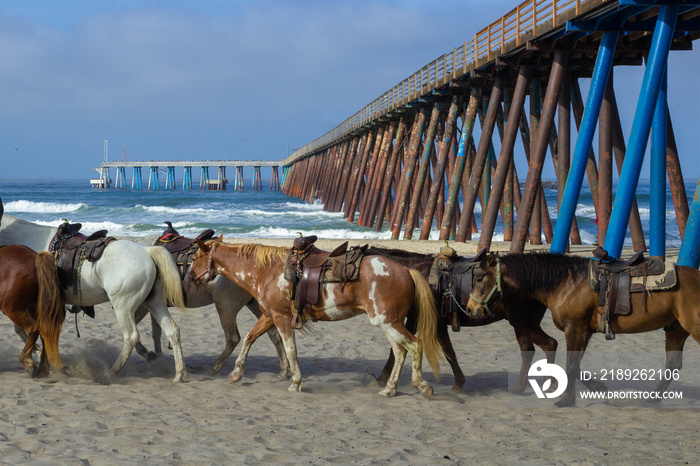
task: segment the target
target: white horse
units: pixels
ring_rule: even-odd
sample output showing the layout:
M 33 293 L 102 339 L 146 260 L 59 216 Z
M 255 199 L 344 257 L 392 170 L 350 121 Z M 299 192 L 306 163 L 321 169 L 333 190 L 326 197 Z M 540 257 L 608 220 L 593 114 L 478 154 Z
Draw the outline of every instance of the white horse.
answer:
M 137 309 L 143 304 L 163 330 L 174 350 L 175 368 L 176 374 L 173 382 L 185 381 L 186 371 L 180 341 L 179 330 L 168 310 L 166 302 L 178 307 L 184 307 L 184 298 L 177 269 L 168 252 L 163 247 L 146 247 L 127 240 L 110 242 L 97 262 L 84 261 L 80 269 L 78 289 L 74 294 L 72 287 L 64 291 L 65 303 L 83 306 L 92 306 L 110 301 L 114 309 L 123 334 L 124 344 L 121 352 L 111 369 L 115 374 L 121 371 L 140 338 L 135 319 Z M 0 233 L 0 241 L 6 241 L 10 238 L 19 237 L 21 244 L 30 243 L 39 251 L 49 249 L 46 240 L 52 230 L 55 235 L 56 228 L 43 227 L 22 221 L 9 221 L 5 215 Z

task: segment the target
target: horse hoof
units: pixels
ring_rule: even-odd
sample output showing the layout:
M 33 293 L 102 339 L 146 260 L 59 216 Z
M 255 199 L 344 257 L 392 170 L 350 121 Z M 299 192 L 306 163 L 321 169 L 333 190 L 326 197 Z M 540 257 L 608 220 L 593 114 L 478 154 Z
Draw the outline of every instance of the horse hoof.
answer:
M 173 378 L 172 383 L 182 383 L 186 382 L 186 376 L 183 374 L 178 374 L 180 375 L 176 375 L 174 379 Z
M 419 391 L 425 395 L 430 396 L 434 395 L 433 394 L 433 390 L 431 386 L 427 381 L 424 381 L 420 383 L 418 387 L 417 387 Z
M 292 384 L 288 389 L 288 391 L 293 392 L 301 392 L 301 384 Z
M 555 406 L 560 407 L 573 407 L 575 404 L 575 400 L 574 400 L 570 398 L 563 398 L 563 399 L 555 403 Z
M 242 374 L 238 373 L 232 373 L 229 378 L 231 383 L 235 383 L 241 380 L 242 378 Z
M 159 355 L 151 351 L 149 351 L 146 357 L 146 361 L 150 363 L 157 359 L 159 356 Z
M 379 395 L 387 397 L 392 397 L 395 395 L 396 391 L 388 388 L 383 388 L 379 393 Z
M 462 393 L 462 389 L 461 386 L 457 385 L 453 385 L 452 390 L 453 391 L 457 393 Z
M 217 376 L 220 374 L 221 370 L 221 368 L 213 367 L 207 371 L 208 375 L 213 376 Z
M 508 391 L 512 394 L 518 394 L 518 395 L 523 393 L 525 389 L 525 386 L 517 386 Z
M 286 380 L 289 376 L 289 372 L 287 371 L 282 371 L 278 374 L 278 378 L 281 380 Z
M 39 374 L 39 372 L 38 367 L 34 366 L 29 366 L 25 368 L 25 372 L 28 374 L 30 378 L 37 378 Z

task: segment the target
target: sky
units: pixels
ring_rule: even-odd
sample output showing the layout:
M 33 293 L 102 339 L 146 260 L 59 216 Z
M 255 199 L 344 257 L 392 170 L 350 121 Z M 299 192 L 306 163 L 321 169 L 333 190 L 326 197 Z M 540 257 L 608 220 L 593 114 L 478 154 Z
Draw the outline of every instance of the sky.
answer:
M 191 1 L 175 0 L 98 2 L 91 0 L 10 0 L 0 4 L 0 179 L 92 178 L 104 155 L 103 140 L 108 139 L 108 159 L 147 160 L 282 160 L 295 149 L 319 137 L 432 60 L 473 38 L 473 34 L 515 7 L 516 1 L 447 0 L 439 2 L 346 0 L 326 1 Z M 685 178 L 700 178 L 700 52 L 672 52 L 669 64 L 669 103 Z M 643 72 L 642 66 L 615 69 L 617 99 L 621 107 L 623 127 L 628 137 Z M 553 177 L 548 164 L 543 176 Z

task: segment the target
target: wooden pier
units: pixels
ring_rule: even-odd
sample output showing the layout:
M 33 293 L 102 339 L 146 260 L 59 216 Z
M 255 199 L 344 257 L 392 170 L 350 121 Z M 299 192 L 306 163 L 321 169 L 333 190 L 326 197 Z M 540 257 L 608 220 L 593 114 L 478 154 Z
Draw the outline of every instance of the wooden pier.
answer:
M 440 239 L 470 240 L 473 233 L 480 232 L 479 246 L 490 246 L 499 215 L 512 251 L 522 251 L 528 241 L 532 244 L 550 243 L 553 252 L 565 252 L 570 244 L 582 243 L 574 214 L 584 175 L 588 179 L 598 220 L 599 240 L 613 257 L 618 257 L 628 227 L 636 251 L 649 247 L 652 256 L 665 256 L 665 207 L 666 177 L 670 185 L 679 233 L 692 250 L 700 249 L 700 235 L 685 237 L 690 211 L 677 150 L 671 115 L 665 100 L 666 65 L 669 53 L 686 52 L 700 35 L 699 1 L 575 0 L 528 0 L 477 33 L 474 38 L 421 68 L 326 134 L 300 148 L 282 164 L 289 167 L 282 191 L 310 202 L 320 198 L 326 211 L 343 212 L 348 221 L 380 231 L 387 227 L 395 238 L 427 240 L 431 229 L 437 228 Z M 625 140 L 615 93 L 612 70 L 616 66 L 636 66 L 644 76 L 631 133 Z M 651 234 L 645 238 L 634 196 L 653 119 L 652 141 L 652 207 Z M 558 179 L 558 221 L 551 220 L 541 183 L 542 168 L 549 157 Z M 529 167 L 527 173 L 517 173 L 513 158 L 518 138 Z M 620 187 L 613 198 L 613 168 L 620 174 Z M 582 96 L 579 80 L 591 79 L 588 95 Z M 474 220 L 475 202 L 481 203 L 481 225 Z M 492 138 L 497 130 L 500 149 L 497 155 Z M 596 149 L 592 144 L 595 131 L 600 135 Z M 579 135 L 571 135 L 572 117 Z M 481 131 L 478 141 L 473 130 L 478 123 Z M 519 178 L 527 178 L 522 191 Z

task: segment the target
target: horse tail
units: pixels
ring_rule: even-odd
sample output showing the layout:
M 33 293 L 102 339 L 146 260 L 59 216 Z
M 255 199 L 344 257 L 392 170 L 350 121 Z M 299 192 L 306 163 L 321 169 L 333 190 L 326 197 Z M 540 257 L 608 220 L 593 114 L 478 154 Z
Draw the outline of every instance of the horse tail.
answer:
M 185 308 L 185 302 L 180 278 L 178 270 L 169 253 L 166 249 L 160 246 L 147 247 L 149 254 L 156 266 L 158 273 L 158 277 L 163 283 L 164 296 L 168 306 L 177 307 L 183 309 Z
M 417 331 L 415 332 L 420 339 L 422 348 L 428 362 L 431 367 L 436 378 L 439 380 L 440 372 L 439 359 L 445 356 L 437 335 L 438 313 L 432 292 L 428 283 L 422 274 L 416 270 L 410 269 L 410 274 L 415 286 L 415 291 L 414 306 L 418 313 Z
M 59 351 L 59 341 L 62 325 L 65 319 L 64 297 L 60 286 L 55 257 L 50 252 L 40 252 L 35 259 L 35 265 L 37 273 L 38 288 L 37 309 L 37 321 L 48 361 L 57 372 L 62 368 L 62 364 Z

